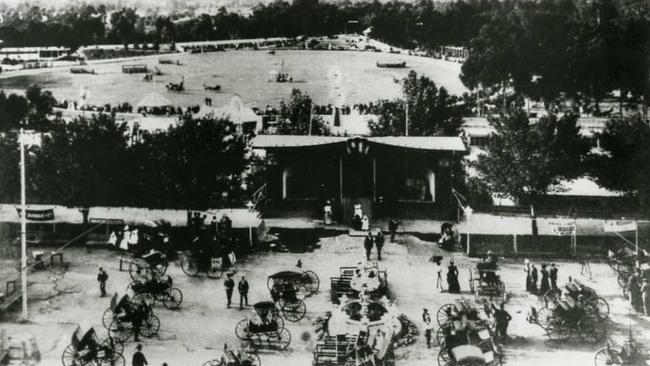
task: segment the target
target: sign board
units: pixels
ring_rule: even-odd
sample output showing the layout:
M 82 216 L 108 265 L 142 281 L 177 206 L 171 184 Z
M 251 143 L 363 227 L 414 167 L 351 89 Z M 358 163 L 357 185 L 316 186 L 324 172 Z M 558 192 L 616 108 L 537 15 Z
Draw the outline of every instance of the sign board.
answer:
M 549 224 L 554 234 L 558 236 L 574 236 L 576 233 L 576 227 L 574 222 L 564 221 L 550 221 Z
M 51 221 L 55 218 L 53 209 L 45 209 L 41 210 L 27 209 L 26 212 L 26 219 L 32 221 Z M 20 218 L 22 215 L 22 211 L 20 207 L 16 207 L 17 213 Z
M 608 220 L 604 222 L 603 228 L 605 232 L 613 232 L 634 231 L 638 228 L 636 222 L 628 220 Z

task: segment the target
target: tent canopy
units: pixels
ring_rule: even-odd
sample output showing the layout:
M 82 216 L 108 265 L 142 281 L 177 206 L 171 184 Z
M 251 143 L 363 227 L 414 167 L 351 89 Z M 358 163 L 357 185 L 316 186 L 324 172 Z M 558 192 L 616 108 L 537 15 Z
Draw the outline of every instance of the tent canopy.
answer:
M 172 104 L 168 99 L 156 92 L 152 92 L 143 99 L 138 103 L 137 107 L 162 107 L 171 106 Z

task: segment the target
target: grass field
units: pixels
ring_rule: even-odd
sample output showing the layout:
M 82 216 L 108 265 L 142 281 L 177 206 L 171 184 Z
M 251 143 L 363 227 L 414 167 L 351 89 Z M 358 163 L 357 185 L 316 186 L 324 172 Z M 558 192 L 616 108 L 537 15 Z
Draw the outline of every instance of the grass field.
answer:
M 318 104 L 336 103 L 349 104 L 374 101 L 380 98 L 394 98 L 401 95 L 400 85 L 394 82 L 394 78 L 402 79 L 411 70 L 431 77 L 437 85 L 446 87 L 451 94 L 461 94 L 467 90 L 459 80 L 460 64 L 422 57 L 380 53 L 337 51 L 277 51 L 274 56 L 262 51 L 233 51 L 203 54 L 188 54 L 164 57 L 180 61 L 181 65 L 158 65 L 158 58 L 150 58 L 144 61 L 125 61 L 106 64 L 95 64 L 86 66 L 95 70 L 96 75 L 80 74 L 71 74 L 68 67 L 46 71 L 40 70 L 31 74 L 15 76 L 4 73 L 0 79 L 0 88 L 8 92 L 20 92 L 33 83 L 53 92 L 57 99 L 78 100 L 82 86 L 89 89 L 88 99 L 89 104 L 119 103 L 128 102 L 134 105 L 152 91 L 162 93 L 175 104 L 184 106 L 201 104 L 205 97 L 212 97 L 214 106 L 227 103 L 234 93 L 240 95 L 245 103 L 251 106 L 277 105 L 279 100 L 288 99 L 292 88 L 298 88 L 310 94 Z M 157 65 L 165 75 L 155 77 L 154 82 L 142 82 L 143 74 L 122 74 L 121 65 L 145 63 L 152 69 Z M 270 82 L 270 73 L 282 69 L 293 77 L 293 83 L 282 83 Z M 377 62 L 407 61 L 407 69 L 383 69 L 375 67 Z M 187 91 L 180 93 L 167 92 L 165 86 L 169 82 L 179 83 L 184 76 Z M 221 85 L 221 93 L 204 91 L 203 85 Z

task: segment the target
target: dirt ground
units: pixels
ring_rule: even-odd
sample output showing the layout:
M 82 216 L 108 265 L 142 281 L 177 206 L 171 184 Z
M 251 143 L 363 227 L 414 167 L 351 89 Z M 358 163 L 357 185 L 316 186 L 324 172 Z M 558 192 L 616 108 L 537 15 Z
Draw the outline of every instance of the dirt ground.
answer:
M 100 298 L 96 277 L 98 267 L 103 266 L 109 274 L 108 291 L 123 293 L 130 280 L 127 272 L 120 272 L 117 253 L 106 250 L 72 248 L 65 251 L 65 260 L 70 263 L 67 269 L 56 267 L 30 274 L 30 323 L 18 323 L 19 307 L 2 317 L 0 327 L 17 339 L 32 335 L 36 337 L 43 358 L 42 365 L 61 365 L 61 352 L 69 344 L 72 332 L 78 326 L 85 328 L 93 325 L 102 339 L 107 334 L 101 323 L 101 314 L 109 305 L 109 297 Z M 143 339 L 144 351 L 151 365 L 201 365 L 207 360 L 219 357 L 224 343 L 237 344 L 234 329 L 238 321 L 253 313 L 252 308 L 226 308 L 223 281 L 204 278 L 190 278 L 183 273 L 178 264 L 171 264 L 168 271 L 184 295 L 182 308 L 174 312 L 157 305 L 155 311 L 161 321 L 161 331 L 155 338 Z M 321 284 L 319 293 L 305 300 L 308 312 L 306 317 L 298 323 L 286 323 L 293 340 L 285 352 L 261 352 L 262 365 L 311 365 L 315 337 L 313 321 L 331 307 L 329 299 L 329 278 L 338 275 L 338 267 L 356 264 L 362 257 L 362 239 L 342 235 L 321 239 L 319 248 L 310 253 L 287 253 L 259 252 L 236 263 L 236 280 L 244 275 L 251 284 L 250 303 L 269 299 L 266 281 L 268 275 L 281 270 L 294 269 L 298 260 L 303 261 L 303 269 L 310 269 L 319 274 Z M 422 308 L 427 307 L 434 317 L 439 307 L 461 296 L 473 298 L 468 292 L 469 269 L 477 261 L 458 254 L 453 255 L 461 273 L 460 281 L 463 294 L 455 295 L 435 290 L 434 265 L 428 259 L 434 254 L 445 255 L 445 265 L 450 254 L 438 252 L 433 243 L 425 242 L 410 236 L 401 236 L 396 244 L 387 243 L 379 266 L 387 270 L 391 294 L 399 310 L 420 326 Z M 567 342 L 556 344 L 549 342 L 541 328 L 526 321 L 526 313 L 531 305 L 541 306 L 540 300 L 524 291 L 525 276 L 520 261 L 501 260 L 501 274 L 511 295 L 505 307 L 513 317 L 509 330 L 512 339 L 504 345 L 506 365 L 593 365 L 593 353 L 603 344 L 589 345 Z M 631 329 L 637 339 L 648 344 L 650 340 L 650 318 L 630 313 L 628 304 L 623 299 L 613 271 L 604 263 L 592 263 L 592 279 L 580 275 L 580 267 L 577 263 L 558 262 L 560 284 L 564 284 L 570 275 L 593 287 L 610 304 L 609 334 L 618 345 Z M 424 338 L 421 334 L 416 343 L 396 351 L 397 365 L 427 366 L 436 365 L 437 348 L 427 349 Z M 129 362 L 136 344 L 130 340 L 125 347 L 125 356 Z

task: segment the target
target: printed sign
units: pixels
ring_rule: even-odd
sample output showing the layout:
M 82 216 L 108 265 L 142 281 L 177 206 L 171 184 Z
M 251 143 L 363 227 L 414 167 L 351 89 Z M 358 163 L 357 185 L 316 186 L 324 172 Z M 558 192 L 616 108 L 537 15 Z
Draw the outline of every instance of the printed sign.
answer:
M 554 234 L 558 236 L 572 236 L 576 234 L 576 227 L 573 222 L 563 221 L 550 221 L 549 224 Z
M 26 209 L 26 219 L 32 221 L 49 221 L 54 220 L 55 216 L 54 215 L 54 210 L 52 209 L 37 210 L 31 209 Z M 20 218 L 22 216 L 22 212 L 21 208 L 16 207 L 17 213 Z
M 627 220 L 609 220 L 604 222 L 603 228 L 605 232 L 613 232 L 634 231 L 638 228 L 636 222 Z

